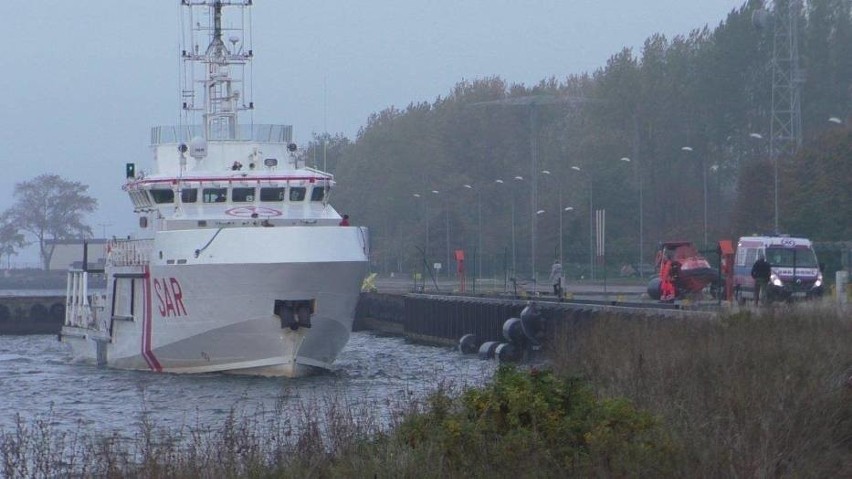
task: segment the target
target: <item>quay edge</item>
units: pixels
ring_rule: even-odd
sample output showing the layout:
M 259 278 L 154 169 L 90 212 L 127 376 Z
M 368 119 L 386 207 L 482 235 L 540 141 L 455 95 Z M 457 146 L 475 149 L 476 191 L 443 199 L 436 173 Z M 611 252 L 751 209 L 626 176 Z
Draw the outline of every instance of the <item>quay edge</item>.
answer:
M 552 300 L 473 297 L 408 293 L 404 294 L 362 293 L 356 310 L 355 329 L 376 331 L 387 334 L 400 335 L 414 342 L 454 347 L 465 334 L 473 334 L 483 341 L 501 341 L 503 325 L 506 320 L 519 317 L 522 311 L 531 301 L 535 302 L 546 322 L 548 335 L 553 336 L 565 332 L 571 333 L 574 329 L 604 315 L 643 318 L 676 318 L 709 319 L 715 316 L 715 311 L 687 308 L 677 305 L 583 300 L 559 302 Z

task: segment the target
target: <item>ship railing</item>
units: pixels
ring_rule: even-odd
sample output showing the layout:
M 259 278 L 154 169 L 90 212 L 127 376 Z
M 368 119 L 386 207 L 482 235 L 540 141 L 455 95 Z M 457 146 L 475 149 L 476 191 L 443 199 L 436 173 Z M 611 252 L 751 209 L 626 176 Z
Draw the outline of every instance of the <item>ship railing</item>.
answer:
M 83 328 L 94 328 L 94 317 L 89 303 L 88 290 L 88 283 L 87 272 L 83 270 L 69 270 L 68 275 L 66 294 L 66 310 L 65 325 Z
M 149 264 L 151 253 L 153 249 L 153 240 L 149 239 L 138 239 L 134 240 L 126 239 L 112 239 L 107 244 L 107 263 L 113 266 L 144 266 Z
M 292 126 L 277 124 L 242 124 L 233 129 L 213 129 L 206 132 L 202 125 L 183 125 L 179 126 L 169 125 L 156 126 L 151 128 L 151 146 L 157 146 L 167 144 L 189 143 L 195 137 L 205 137 L 209 141 L 233 141 L 289 144 L 292 140 Z

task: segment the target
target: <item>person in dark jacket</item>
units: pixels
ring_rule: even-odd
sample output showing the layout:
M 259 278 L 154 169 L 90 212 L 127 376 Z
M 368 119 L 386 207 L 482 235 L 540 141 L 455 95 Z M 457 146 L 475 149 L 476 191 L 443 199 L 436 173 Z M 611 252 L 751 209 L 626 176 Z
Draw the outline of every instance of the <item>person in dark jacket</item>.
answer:
M 754 304 L 759 306 L 759 300 L 761 293 L 766 294 L 766 288 L 767 288 L 771 273 L 771 265 L 766 260 L 762 254 L 760 254 L 752 267 L 751 275 L 754 280 Z

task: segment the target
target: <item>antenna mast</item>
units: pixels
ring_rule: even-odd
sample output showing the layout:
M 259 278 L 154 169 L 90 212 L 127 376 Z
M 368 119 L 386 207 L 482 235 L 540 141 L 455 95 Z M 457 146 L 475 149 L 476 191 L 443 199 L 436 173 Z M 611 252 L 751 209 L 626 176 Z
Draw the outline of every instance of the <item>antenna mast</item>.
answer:
M 798 21 L 802 7 L 801 0 L 774 0 L 773 25 L 772 91 L 772 118 L 770 128 L 770 147 L 775 153 L 790 154 L 795 153 L 802 144 L 801 107 L 801 86 L 804 82 L 804 73 L 799 66 L 798 37 Z
M 756 11 L 753 17 L 755 25 L 762 29 L 767 23 L 771 24 L 773 46 L 771 63 L 772 73 L 770 134 L 769 139 L 769 152 L 774 171 L 774 231 L 779 233 L 779 192 L 778 163 L 779 157 L 789 157 L 796 153 L 802 144 L 801 101 L 801 85 L 805 82 L 804 74 L 799 65 L 798 36 L 798 23 L 802 7 L 801 0 L 774 0 L 773 5 L 769 11 L 761 9 Z
M 245 16 L 253 0 L 180 0 L 184 10 L 184 23 L 190 31 L 184 41 L 190 43 L 182 46 L 181 57 L 186 66 L 185 71 L 182 108 L 185 113 L 202 112 L 202 122 L 200 132 L 191 127 L 190 136 L 200 136 L 206 140 L 240 140 L 240 130 L 238 126 L 238 112 L 253 109 L 253 101 L 245 103 L 244 92 L 240 91 L 246 84 L 246 66 L 252 61 L 251 33 L 245 26 Z M 240 16 L 227 17 L 230 22 L 226 25 L 224 7 L 237 7 Z M 227 42 L 231 45 L 226 45 L 224 36 L 228 32 Z M 195 104 L 200 97 L 201 105 Z

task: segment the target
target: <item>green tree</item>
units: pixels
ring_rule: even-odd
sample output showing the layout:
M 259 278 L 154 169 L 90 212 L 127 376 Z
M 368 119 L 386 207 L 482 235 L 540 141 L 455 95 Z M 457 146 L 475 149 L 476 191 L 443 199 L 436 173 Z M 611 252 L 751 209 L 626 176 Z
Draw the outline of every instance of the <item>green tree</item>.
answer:
M 47 240 L 65 239 L 91 237 L 92 233 L 91 228 L 83 222 L 84 214 L 93 212 L 97 206 L 97 201 L 86 194 L 88 186 L 78 182 L 65 180 L 56 174 L 43 174 L 33 179 L 16 184 L 14 192 L 15 204 L 3 214 L 18 230 L 32 235 L 39 246 L 39 250 L 44 269 L 48 269 L 54 248 L 46 246 Z
M 852 238 L 852 193 L 852 163 L 848 160 L 852 149 L 852 129 L 838 127 L 823 134 L 806 143 L 797 156 L 781 164 L 780 179 L 784 194 L 781 198 L 782 228 L 792 234 L 798 234 L 826 241 L 844 241 Z
M 327 133 L 318 134 L 314 133 L 312 138 L 307 147 L 299 151 L 299 163 L 307 165 L 334 174 L 341 163 L 346 161 L 345 156 L 351 145 L 351 141 L 345 136 L 339 133 L 334 135 Z

